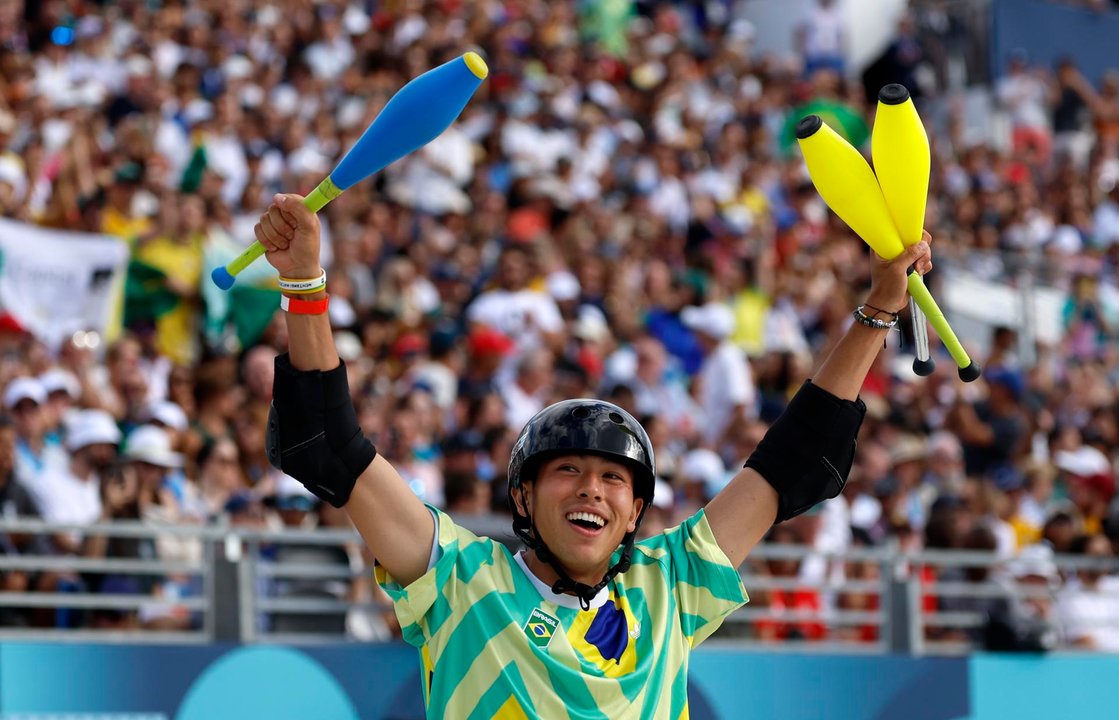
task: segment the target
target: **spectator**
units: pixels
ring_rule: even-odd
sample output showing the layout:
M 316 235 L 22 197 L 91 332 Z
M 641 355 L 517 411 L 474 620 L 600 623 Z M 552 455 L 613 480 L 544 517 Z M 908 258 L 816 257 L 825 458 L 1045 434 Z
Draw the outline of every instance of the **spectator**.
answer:
M 1013 457 L 1020 453 L 1026 437 L 1027 425 L 1022 400 L 1025 384 L 1018 372 L 997 370 L 986 374 L 985 379 L 989 394 L 985 400 L 967 400 L 962 389 L 946 420 L 946 427 L 959 435 L 964 448 L 967 475 L 981 476 L 1009 466 Z
M 845 612 L 873 613 L 879 609 L 881 601 L 879 593 L 869 590 L 845 590 L 839 593 L 836 599 L 836 609 Z M 880 580 L 879 564 L 872 560 L 860 557 L 846 559 L 843 575 L 845 580 L 855 583 L 872 583 Z M 860 643 L 873 643 L 879 639 L 879 626 L 875 623 L 850 624 L 840 623 L 831 633 L 836 640 L 848 640 Z M 873 541 L 865 531 L 857 530 L 852 533 L 851 548 L 858 552 L 873 546 Z
M 112 471 L 117 455 L 116 445 L 121 441 L 121 434 L 111 416 L 100 410 L 85 410 L 74 415 L 67 429 L 66 448 L 70 455 L 68 464 L 46 469 L 30 491 L 45 520 L 57 523 L 91 524 L 110 515 L 115 508 L 103 508 L 103 492 L 124 503 L 126 498 L 117 490 L 119 480 L 113 478 Z M 79 555 L 83 553 L 83 536 L 76 532 L 64 532 L 53 536 L 53 546 L 57 553 Z M 114 480 L 110 489 L 109 480 Z
M 494 287 L 478 295 L 466 310 L 466 317 L 472 323 L 486 325 L 515 340 L 520 351 L 530 350 L 542 345 L 553 348 L 557 347 L 562 329 L 562 318 L 554 301 L 548 294 L 529 288 L 532 275 L 531 260 L 526 248 L 519 245 L 509 245 L 503 249 L 498 261 Z
M 43 408 L 43 414 L 45 439 L 56 447 L 60 446 L 64 420 L 77 406 L 82 397 L 83 389 L 77 377 L 69 371 L 55 366 L 37 377 L 46 395 L 47 401 Z
M 942 430 L 930 434 L 926 443 L 927 451 L 923 483 L 939 494 L 959 495 L 963 492 L 965 481 L 964 451 L 959 438 L 953 434 Z
M 1052 118 L 1054 155 L 1058 161 L 1067 158 L 1078 171 L 1086 170 L 1093 141 L 1087 126 L 1090 119 L 1089 108 L 1095 96 L 1095 91 L 1079 71 L 1073 58 L 1065 57 L 1058 60 L 1056 76 L 1050 87 L 1050 101 L 1053 106 Z
M 1095 277 L 1083 273 L 1074 279 L 1074 291 L 1067 300 L 1063 313 L 1065 328 L 1065 342 L 1068 347 L 1067 352 L 1073 359 L 1090 361 L 1099 356 L 1103 348 L 1115 335 L 1102 307 L 1098 293 L 1098 283 Z M 1112 228 L 1106 220 L 1100 222 L 1102 213 L 1107 207 L 1102 205 L 1097 214 L 1096 241 L 1106 246 L 1119 238 L 1119 224 Z
M 177 404 L 169 400 L 156 402 L 151 404 L 145 416 L 145 424 L 153 425 L 162 429 L 167 433 L 173 448 L 181 446 L 183 439 L 182 435 L 188 428 L 188 418 L 182 408 Z
M 47 398 L 45 390 L 36 378 L 14 378 L 4 390 L 4 406 L 11 415 L 15 433 L 15 481 L 29 489 L 36 488 L 49 467 L 65 463 L 65 454 L 62 450 L 57 436 L 47 436 L 46 429 L 45 405 Z
M 1098 150 L 1105 156 L 1113 157 L 1119 146 L 1119 74 L 1114 69 L 1105 72 L 1100 91 L 1092 104 L 1092 109 Z
M 1072 474 L 1068 476 L 1068 487 L 1070 498 L 1082 517 L 1084 531 L 1088 534 L 1096 534 L 1100 532 L 1111 500 L 1115 494 L 1115 479 L 1110 473 L 1099 473 L 1086 476 Z
M 725 464 L 718 454 L 707 448 L 698 448 L 687 453 L 681 460 L 678 474 L 678 487 L 676 507 L 676 515 L 671 524 L 675 525 L 695 512 L 694 508 L 702 507 L 729 481 Z
M 553 355 L 547 351 L 540 349 L 527 353 L 519 362 L 514 379 L 501 385 L 501 392 L 506 407 L 505 422 L 508 427 L 518 427 L 519 422 L 521 426 L 549 402 L 552 395 L 554 376 Z
M 412 378 L 415 383 L 429 388 L 436 405 L 445 413 L 449 413 L 454 405 L 457 393 L 458 378 L 461 377 L 465 364 L 465 358 L 461 348 L 457 342 L 457 331 L 445 326 L 433 329 L 428 350 L 428 359 L 414 367 Z
M 1047 464 L 1036 464 L 1025 471 L 1025 492 L 1019 499 L 1011 523 L 1015 531 L 1018 546 L 1023 547 L 1041 541 L 1041 531 L 1048 513 L 1052 510 L 1054 503 L 1053 492 L 1056 473 L 1052 466 Z
M 1042 545 L 1035 545 L 1026 549 L 1008 564 L 1007 598 L 990 610 L 985 630 L 985 649 L 995 652 L 1016 652 L 1043 653 L 1056 649 L 1060 637 L 1058 621 L 1054 607 L 1053 596 L 1059 584 L 1059 579 L 1050 549 Z
M 478 479 L 475 474 L 463 472 L 444 472 L 443 477 L 445 503 L 448 513 L 454 517 L 476 515 L 484 515 L 489 509 L 490 492 L 488 487 Z
M 650 537 L 663 532 L 670 527 L 674 526 L 675 508 L 675 491 L 669 483 L 662 479 L 658 478 L 655 484 L 653 502 L 646 511 L 638 534 L 639 538 Z
M 973 595 L 945 596 L 940 598 L 937 610 L 944 612 L 965 612 L 978 614 L 985 622 L 993 616 L 1004 612 L 1005 599 L 993 597 L 977 588 L 977 593 Z M 973 565 L 945 569 L 937 578 L 939 582 L 967 582 L 986 588 L 994 582 L 991 566 L 980 561 Z M 997 538 L 990 528 L 982 524 L 976 524 L 967 533 L 962 543 L 962 550 L 994 554 L 997 547 Z M 961 633 L 950 632 L 943 634 L 957 640 L 965 640 L 979 647 L 984 643 L 988 628 L 985 623 L 964 629 Z
M 761 600 L 768 614 L 754 623 L 758 639 L 769 642 L 789 640 L 818 641 L 826 637 L 827 631 L 821 617 L 822 603 L 818 590 L 808 587 L 776 588 L 764 592 Z M 800 562 L 795 559 L 771 559 L 766 562 L 769 577 L 779 581 L 791 581 L 798 577 Z M 805 546 L 805 539 L 793 526 L 782 524 L 773 527 L 766 542 L 778 545 Z M 793 619 L 788 616 L 815 616 Z
M 1072 553 L 1087 560 L 1096 560 L 1098 565 L 1078 568 L 1074 578 L 1067 583 L 1058 599 L 1058 611 L 1066 641 L 1069 646 L 1109 652 L 1119 652 L 1119 587 L 1114 576 L 1107 573 L 1104 562 L 1113 557 L 1111 543 L 1101 534 L 1078 536 L 1069 547 Z
M 105 409 L 119 422 L 137 418 L 148 402 L 148 382 L 144 374 L 141 358 L 141 346 L 135 338 L 129 335 L 116 340 L 106 351 L 104 367 L 95 367 L 91 384 L 99 394 L 97 405 Z
M 810 9 L 806 17 L 797 30 L 796 45 L 803 59 L 804 74 L 807 78 L 820 69 L 828 69 L 842 75 L 846 67 L 847 34 L 845 21 L 840 6 L 833 0 L 818 0 L 816 6 Z
M 1084 534 L 1095 534 L 1100 531 L 1108 510 L 1108 506 L 1115 493 L 1115 485 L 1110 462 L 1102 452 L 1090 446 L 1083 446 L 1073 451 L 1059 451 L 1055 453 L 1054 462 L 1060 473 L 1059 479 L 1065 484 L 1069 499 L 1080 520 Z
M 198 475 L 198 487 L 201 498 L 201 512 L 209 519 L 220 517 L 241 494 L 246 492 L 245 481 L 241 470 L 239 449 L 231 438 L 223 437 L 204 444 L 197 457 Z M 249 501 L 235 503 L 235 511 L 249 513 L 245 515 L 246 521 L 257 519 L 257 515 L 250 514 L 253 509 Z
M 495 376 L 507 356 L 514 352 L 514 343 L 509 337 L 487 326 L 478 326 L 471 330 L 467 340 L 468 357 L 465 369 L 459 383 L 459 397 L 477 399 L 496 389 Z
M 635 368 L 633 374 L 626 382 L 634 389 L 635 407 L 639 415 L 655 414 L 664 420 L 675 436 L 690 438 L 700 429 L 699 408 L 687 392 L 686 379 L 679 369 L 674 370 L 664 347 L 659 340 L 649 335 L 643 335 L 635 340 L 628 352 L 635 358 Z
M 15 473 L 16 455 L 16 434 L 12 420 L 6 416 L 0 416 L 0 519 L 39 518 L 39 510 L 28 491 L 17 481 Z M 0 557 L 12 557 L 28 554 L 33 555 L 43 552 L 42 539 L 32 534 L 12 533 L 0 533 Z M 4 592 L 19 593 L 30 591 L 36 584 L 36 573 L 18 569 L 0 570 L 0 587 Z M 32 615 L 25 609 L 4 607 L 0 611 L 0 626 L 9 627 L 29 626 Z
M 879 89 L 889 83 L 900 83 L 906 87 L 914 98 L 920 99 L 924 94 L 925 86 L 919 79 L 919 69 L 926 61 L 924 44 L 918 35 L 914 19 L 909 15 L 903 15 L 898 22 L 897 31 L 894 38 L 878 58 L 865 69 L 862 76 L 867 103 L 876 103 Z
M 1052 136 L 1047 109 L 1047 91 L 1046 82 L 1037 69 L 1029 66 L 1026 51 L 1016 50 L 1010 57 L 1006 76 L 998 82 L 996 93 L 999 101 L 1010 117 L 1012 132 L 1012 144 L 1014 152 L 1019 153 L 1030 147 L 1037 154 L 1039 164 L 1043 165 L 1048 161 L 1052 144 Z
M 912 436 L 901 436 L 893 441 L 889 450 L 889 456 L 891 469 L 889 477 L 896 485 L 895 493 L 899 495 L 899 502 L 906 522 L 909 526 L 919 530 L 924 528 L 928 517 L 929 509 L 935 498 L 935 490 L 922 482 L 924 475 L 928 453 L 926 443 L 919 438 Z
M 350 595 L 350 581 L 333 577 L 326 582 L 316 577 L 284 576 L 281 567 L 286 564 L 300 566 L 333 567 L 345 573 L 349 571 L 350 561 L 346 550 L 339 546 L 285 541 L 277 544 L 272 560 L 282 572 L 274 581 L 274 597 L 293 600 L 346 600 Z M 286 476 L 268 502 L 274 507 L 286 529 L 304 532 L 311 531 L 319 525 L 319 501 L 298 482 Z M 342 635 L 345 631 L 346 613 L 292 613 L 276 612 L 271 615 L 271 630 L 278 633 L 309 633 Z
M 165 431 L 151 424 L 134 429 L 125 440 L 123 458 L 128 464 L 129 471 L 134 473 L 138 489 L 139 518 L 144 522 L 153 525 L 179 525 L 195 523 L 205 520 L 204 516 L 199 514 L 201 502 L 194 484 L 176 471 L 183 467 L 184 460 L 182 455 L 172 450 L 171 439 Z M 156 552 L 161 559 L 171 562 L 199 564 L 202 560 L 202 546 L 198 540 L 169 534 L 156 537 Z
M 757 397 L 752 374 L 743 352 L 729 341 L 734 328 L 734 316 L 732 310 L 720 303 L 709 303 L 701 307 L 687 307 L 681 314 L 684 325 L 694 331 L 704 354 L 704 360 L 696 379 L 697 388 L 693 391 L 703 415 L 701 437 L 706 446 L 720 451 L 727 438 L 728 429 L 757 415 Z
M 1073 516 L 1067 512 L 1059 511 L 1049 517 L 1042 529 L 1042 543 L 1038 543 L 1051 549 L 1055 554 L 1068 554 L 1071 550 L 1073 541 L 1078 535 L 1078 528 Z

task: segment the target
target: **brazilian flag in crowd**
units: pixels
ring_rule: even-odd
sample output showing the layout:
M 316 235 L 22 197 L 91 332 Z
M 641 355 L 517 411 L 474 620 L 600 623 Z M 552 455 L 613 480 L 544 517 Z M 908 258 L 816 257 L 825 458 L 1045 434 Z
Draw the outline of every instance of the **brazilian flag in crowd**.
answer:
M 125 292 L 123 320 L 125 327 L 142 332 L 154 332 L 157 349 L 178 364 L 191 365 L 197 360 L 203 343 L 210 349 L 226 352 L 236 352 L 255 344 L 269 325 L 278 307 L 280 294 L 271 267 L 266 263 L 257 263 L 240 274 L 237 284 L 228 293 L 217 289 L 209 279 L 209 270 L 236 257 L 242 250 L 235 240 L 219 230 L 188 238 L 158 237 L 135 249 L 128 270 Z M 185 193 L 196 192 L 207 165 L 205 145 L 199 142 L 181 180 L 180 190 Z
M 201 342 L 213 349 L 238 351 L 256 344 L 270 323 L 278 307 L 280 294 L 273 279 L 247 277 L 242 273 L 236 286 L 228 292 L 218 290 L 204 273 L 200 279 L 198 298 L 186 298 L 170 289 L 167 274 L 161 269 L 138 259 L 133 259 L 128 267 L 124 296 L 124 327 L 141 333 L 154 332 L 156 345 L 160 352 L 179 364 L 189 365 L 197 360 Z M 218 247 L 204 253 L 203 257 L 227 257 L 225 261 L 215 261 L 213 265 L 223 264 L 236 255 L 229 247 Z

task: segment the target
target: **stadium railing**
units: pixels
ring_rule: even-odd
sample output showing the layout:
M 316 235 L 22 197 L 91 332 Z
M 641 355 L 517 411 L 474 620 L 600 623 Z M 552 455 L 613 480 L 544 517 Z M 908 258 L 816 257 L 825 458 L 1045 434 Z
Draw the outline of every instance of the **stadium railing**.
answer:
M 203 549 L 201 563 L 170 562 L 156 558 L 88 558 L 54 555 L 0 555 L 0 572 L 61 573 L 81 577 L 112 575 L 158 584 L 170 576 L 196 590 L 178 598 L 119 592 L 0 592 L 0 610 L 63 611 L 78 616 L 104 610 L 139 617 L 171 610 L 191 618 L 187 628 L 179 630 L 150 630 L 132 626 L 22 627 L 0 626 L 0 640 L 174 643 L 236 642 L 309 644 L 358 640 L 348 622 L 356 614 L 389 613 L 387 600 L 353 592 L 355 580 L 369 583 L 371 570 L 361 557 L 359 536 L 346 530 L 263 529 L 223 526 L 148 526 L 137 522 L 80 526 L 19 519 L 0 519 L 0 535 L 72 532 L 154 542 L 171 535 L 198 541 Z M 808 652 L 956 654 L 978 649 L 991 602 L 1017 602 L 1037 595 L 1054 601 L 1065 579 L 1074 577 L 1078 569 L 1101 567 L 1100 561 L 1076 556 L 1055 556 L 1057 575 L 1047 588 L 1014 582 L 1007 569 L 1012 559 L 988 553 L 932 550 L 906 553 L 895 546 L 852 548 L 839 553 L 821 552 L 805 546 L 763 544 L 754 549 L 741 572 L 752 601 L 729 616 L 711 644 Z M 498 516 L 458 520 L 472 530 L 517 548 L 506 519 Z M 1119 570 L 1119 561 L 1108 559 L 1102 568 L 1111 574 Z

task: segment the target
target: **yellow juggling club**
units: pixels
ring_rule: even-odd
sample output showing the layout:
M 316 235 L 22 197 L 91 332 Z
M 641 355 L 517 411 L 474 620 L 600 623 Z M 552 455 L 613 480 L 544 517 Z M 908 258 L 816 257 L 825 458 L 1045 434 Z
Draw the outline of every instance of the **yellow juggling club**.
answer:
M 796 134 L 815 187 L 828 206 L 884 259 L 893 259 L 905 251 L 875 174 L 861 154 L 815 115 L 808 115 L 797 124 Z M 943 315 L 924 287 L 919 274 L 914 272 L 909 277 L 910 293 L 930 317 L 938 316 L 943 320 Z M 964 365 L 971 364 L 968 358 Z
M 919 241 L 922 234 L 931 164 L 927 136 L 907 89 L 899 84 L 888 84 L 880 90 L 872 143 L 872 159 L 882 192 L 903 244 L 909 246 Z M 920 376 L 929 376 L 935 371 L 935 365 L 929 349 L 926 317 L 911 293 L 909 303 L 916 353 L 913 365 L 914 373 Z
M 920 241 L 923 232 L 931 163 L 928 139 L 923 125 L 907 89 L 899 84 L 888 84 L 880 90 L 876 117 L 872 135 L 872 157 L 874 169 L 884 198 L 903 245 L 910 246 Z
M 931 163 L 928 136 L 908 90 L 901 84 L 887 84 L 880 92 L 872 138 L 872 157 L 881 192 L 903 245 L 907 247 L 920 242 L 923 232 Z M 929 318 L 948 351 L 958 365 L 961 379 L 971 381 L 980 376 L 980 369 L 969 357 L 918 274 L 911 272 L 909 280 L 915 337 L 918 351 L 913 370 L 919 375 L 930 375 L 934 366 L 928 351 L 927 333 L 924 314 Z
M 874 172 L 861 154 L 816 115 L 808 115 L 796 126 L 796 135 L 814 185 L 824 201 L 853 231 L 885 259 L 893 259 L 902 253 L 904 249 Z

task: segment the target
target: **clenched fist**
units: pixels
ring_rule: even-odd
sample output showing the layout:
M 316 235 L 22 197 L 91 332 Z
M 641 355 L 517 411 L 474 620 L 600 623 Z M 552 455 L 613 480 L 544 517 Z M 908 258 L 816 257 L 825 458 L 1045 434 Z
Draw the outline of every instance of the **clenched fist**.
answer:
M 265 258 L 284 278 L 309 279 L 318 277 L 322 271 L 319 259 L 320 247 L 320 224 L 317 216 L 303 204 L 303 197 L 296 194 L 275 194 L 272 203 L 254 227 L 256 238 L 266 250 Z

